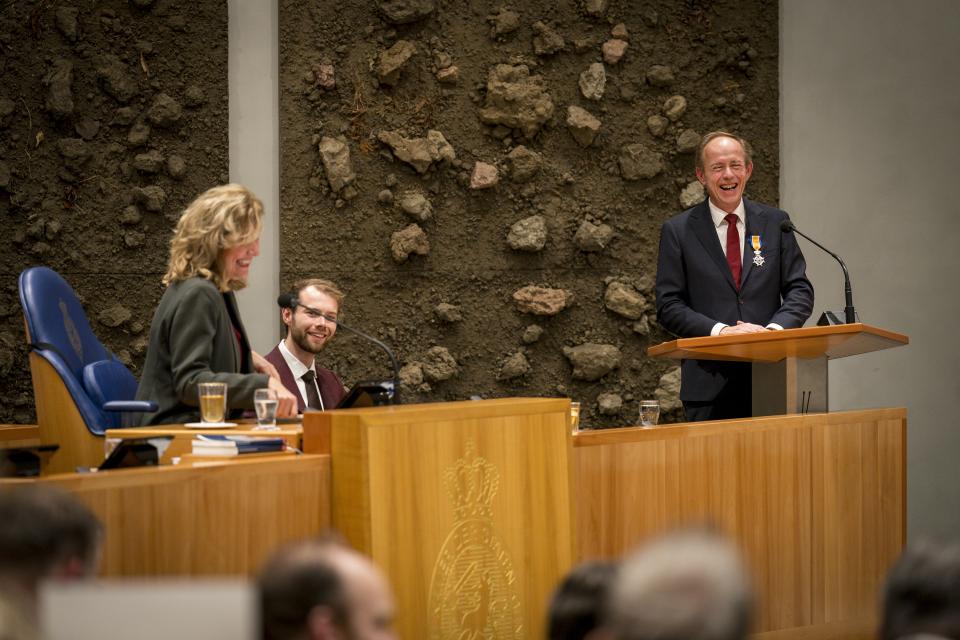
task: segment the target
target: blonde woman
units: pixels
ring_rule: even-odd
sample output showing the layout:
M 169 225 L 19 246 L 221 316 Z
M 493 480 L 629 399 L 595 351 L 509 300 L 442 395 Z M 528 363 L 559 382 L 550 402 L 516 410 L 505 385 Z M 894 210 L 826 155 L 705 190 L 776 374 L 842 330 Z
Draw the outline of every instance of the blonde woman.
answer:
M 141 416 L 141 425 L 190 422 L 199 418 L 197 384 L 203 382 L 226 382 L 228 386 L 228 408 L 234 418 L 253 408 L 254 390 L 268 387 L 276 391 L 279 399 L 278 417 L 296 415 L 297 399 L 281 384 L 275 368 L 251 350 L 239 315 L 234 292 L 245 287 L 253 258 L 258 255 L 263 206 L 253 193 L 241 185 L 229 184 L 210 189 L 195 199 L 182 214 L 171 241 L 168 267 L 162 281 L 167 287 L 152 320 L 148 350 L 137 398 L 158 402 L 159 411 Z

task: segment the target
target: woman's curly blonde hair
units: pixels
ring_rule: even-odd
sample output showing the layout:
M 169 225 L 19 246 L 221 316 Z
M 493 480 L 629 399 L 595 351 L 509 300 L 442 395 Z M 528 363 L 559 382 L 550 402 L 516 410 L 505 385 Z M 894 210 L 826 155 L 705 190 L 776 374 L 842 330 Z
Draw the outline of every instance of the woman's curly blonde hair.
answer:
M 259 237 L 262 226 L 263 205 L 259 199 L 244 186 L 237 184 L 228 184 L 209 189 L 194 200 L 184 211 L 179 220 L 170 244 L 170 256 L 166 273 L 163 278 L 164 285 L 198 276 L 210 280 L 223 292 L 240 289 L 244 286 L 243 282 L 227 281 L 223 277 L 221 259 L 224 251 L 233 247 L 255 241 Z

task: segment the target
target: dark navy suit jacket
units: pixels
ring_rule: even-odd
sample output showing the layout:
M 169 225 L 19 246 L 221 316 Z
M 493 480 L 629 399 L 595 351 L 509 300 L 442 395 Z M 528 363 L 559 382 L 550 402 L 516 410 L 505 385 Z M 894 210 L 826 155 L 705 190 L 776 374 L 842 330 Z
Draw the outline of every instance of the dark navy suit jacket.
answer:
M 657 319 L 664 329 L 680 337 L 708 336 L 717 321 L 734 326 L 738 320 L 763 326 L 773 322 L 785 328 L 799 328 L 811 314 L 814 297 L 813 287 L 805 275 L 805 261 L 793 233 L 781 233 L 780 222 L 788 217 L 784 211 L 744 199 L 746 223 L 741 288 L 737 291 L 706 200 L 665 222 L 661 231 L 656 286 Z M 750 365 L 745 363 L 693 360 L 685 360 L 682 364 L 681 401 L 712 401 L 728 383 L 750 384 Z M 754 264 L 754 252 L 750 240 L 753 235 L 760 235 L 763 265 Z
M 320 366 L 315 363 L 314 368 L 316 377 L 324 407 L 328 410 L 336 407 L 344 396 L 346 392 L 339 378 L 331 371 Z M 277 345 L 276 347 L 263 357 L 276 368 L 285 387 L 298 399 L 298 412 L 303 413 L 306 406 L 292 373 Z

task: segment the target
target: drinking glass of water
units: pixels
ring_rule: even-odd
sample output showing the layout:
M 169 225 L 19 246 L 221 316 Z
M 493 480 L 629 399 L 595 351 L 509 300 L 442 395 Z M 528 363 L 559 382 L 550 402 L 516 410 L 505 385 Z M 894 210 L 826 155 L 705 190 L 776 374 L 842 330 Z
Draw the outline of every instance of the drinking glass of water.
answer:
M 642 400 L 640 403 L 640 413 L 639 418 L 640 422 L 640 426 L 645 427 L 657 426 L 658 422 L 660 410 L 659 401 L 655 400 Z
M 257 419 L 257 430 L 277 430 L 276 417 L 278 402 L 276 391 L 268 388 L 255 390 L 254 401 Z

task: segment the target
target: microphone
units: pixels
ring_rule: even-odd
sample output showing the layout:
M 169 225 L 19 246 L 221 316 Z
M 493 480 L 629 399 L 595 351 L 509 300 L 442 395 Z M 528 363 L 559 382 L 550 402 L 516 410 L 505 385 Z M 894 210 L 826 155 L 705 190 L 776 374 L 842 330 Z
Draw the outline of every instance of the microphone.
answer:
M 827 253 L 837 260 L 841 267 L 844 275 L 845 283 L 845 307 L 844 312 L 846 324 L 852 324 L 857 322 L 855 309 L 853 304 L 852 291 L 849 274 L 846 266 L 840 257 L 807 235 L 798 230 L 791 220 L 785 219 L 780 224 L 781 231 L 785 233 L 795 232 L 809 241 L 813 244 Z M 832 319 L 834 324 L 839 324 L 835 315 L 828 311 L 823 315 L 827 316 L 828 322 L 824 323 L 822 318 L 818 324 L 829 324 Z
M 393 370 L 393 391 L 392 404 L 400 404 L 399 389 L 399 367 L 395 356 L 391 349 L 383 342 L 367 334 L 345 324 L 339 320 L 321 312 L 320 310 L 301 304 L 295 294 L 291 293 L 283 293 L 277 299 L 277 303 L 279 307 L 294 310 L 299 306 L 324 317 L 326 321 L 334 323 L 338 328 L 342 328 L 363 338 L 373 343 L 383 350 L 389 356 Z

